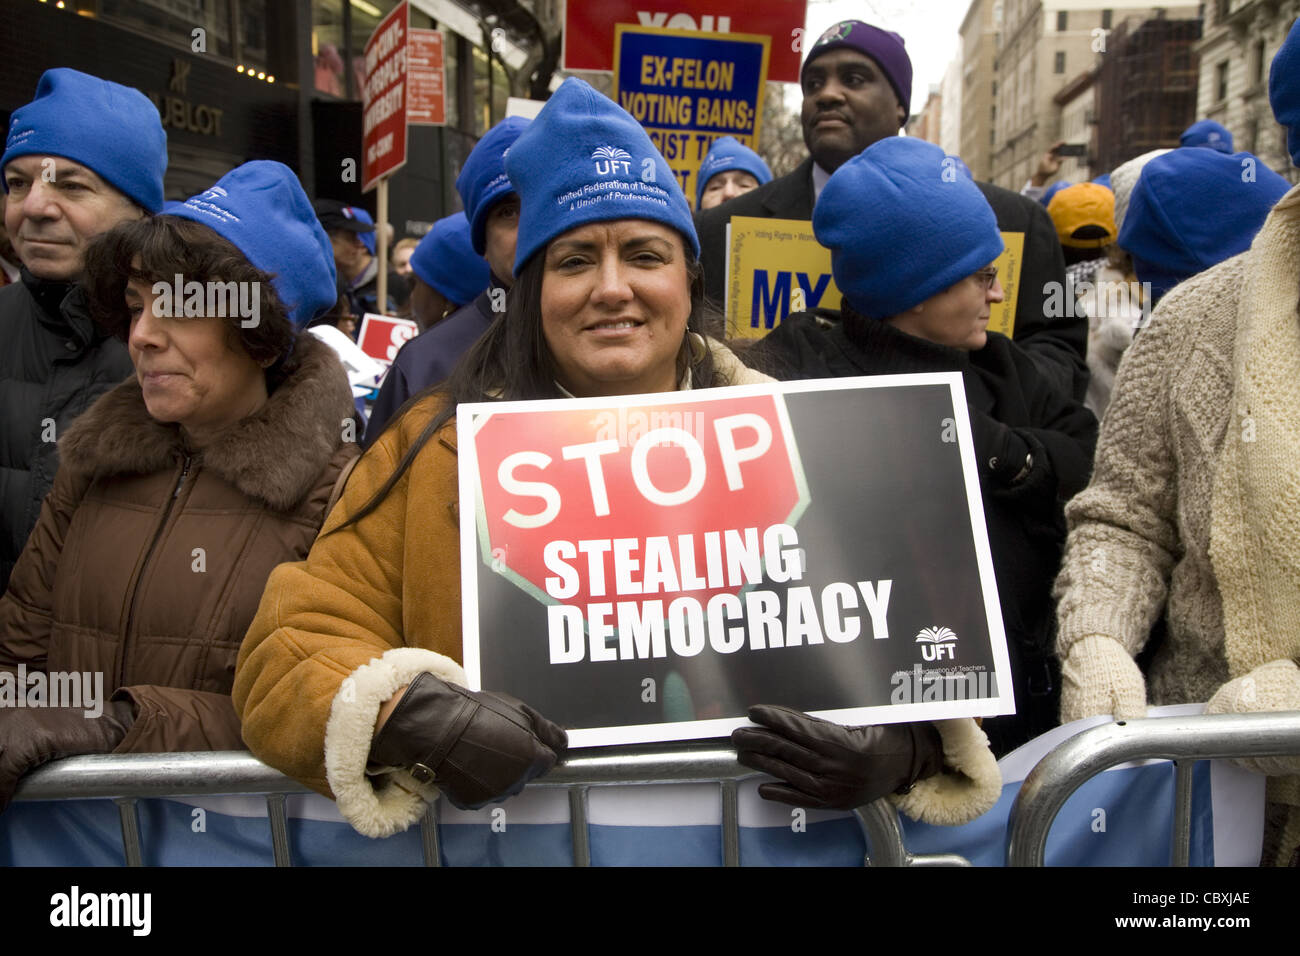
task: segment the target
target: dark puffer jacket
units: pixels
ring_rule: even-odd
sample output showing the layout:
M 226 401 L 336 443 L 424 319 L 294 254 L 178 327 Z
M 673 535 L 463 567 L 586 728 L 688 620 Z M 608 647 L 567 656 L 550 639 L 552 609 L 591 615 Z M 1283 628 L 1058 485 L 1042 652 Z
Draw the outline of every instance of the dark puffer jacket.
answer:
M 341 438 L 353 409 L 350 386 L 332 350 L 306 334 L 298 342 L 302 363 L 270 396 L 267 403 L 198 452 L 188 451 L 179 428 L 149 418 L 138 383 L 132 378 L 105 395 L 71 427 L 61 441 L 62 467 L 0 604 L 0 670 L 102 672 L 106 695 L 119 688 L 137 706 L 137 720 L 117 752 L 156 752 L 243 748 L 238 719 L 229 698 L 238 650 L 259 603 L 269 574 L 278 563 L 305 558 L 317 534 L 339 475 L 359 451 Z
M 39 281 L 24 269 L 21 282 L 0 288 L 0 592 L 6 587 L 11 571 L 40 513 L 41 503 L 51 487 L 59 464 L 55 442 L 75 419 L 109 389 L 133 373 L 125 345 L 109 337 L 90 320 L 82 290 L 70 283 Z
M 745 360 L 784 380 L 925 372 L 960 371 L 969 409 L 986 523 L 1010 657 L 1017 713 L 983 721 L 994 752 L 1000 756 L 1058 724 L 1060 667 L 1055 655 L 1055 607 L 1051 592 L 1065 540 L 1063 503 L 1087 485 L 1098 432 L 1097 420 L 1084 405 L 1068 398 L 1046 381 L 1033 361 L 1009 339 L 992 333 L 983 349 L 966 353 L 903 333 L 883 322 L 862 319 L 841 321 L 837 312 L 820 310 L 791 316 L 745 355 Z M 1025 471 L 1026 455 L 1032 456 L 1032 467 Z

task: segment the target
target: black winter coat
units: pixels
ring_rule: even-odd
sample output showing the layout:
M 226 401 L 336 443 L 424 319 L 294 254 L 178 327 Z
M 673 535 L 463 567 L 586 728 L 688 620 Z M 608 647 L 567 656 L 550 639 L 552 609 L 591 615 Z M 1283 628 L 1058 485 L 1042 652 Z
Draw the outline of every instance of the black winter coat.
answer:
M 52 486 L 58 465 L 56 442 L 70 423 L 107 391 L 134 372 L 125 344 L 105 334 L 90 318 L 83 289 L 72 284 L 37 279 L 24 268 L 21 281 L 0 289 L 0 594 L 6 587 L 13 567 L 40 513 L 42 501 Z
M 1024 233 L 1023 261 L 1018 286 L 1013 340 L 1032 357 L 1043 378 L 1065 395 L 1083 401 L 1088 383 L 1086 356 L 1088 327 L 1086 317 L 1069 315 L 1051 319 L 1047 305 L 1054 282 L 1057 289 L 1064 289 L 1064 257 L 1050 218 L 1040 204 L 1011 191 L 986 183 L 976 182 L 995 213 L 999 231 Z M 725 302 L 726 227 L 732 216 L 811 220 L 814 207 L 813 162 L 810 157 L 792 173 L 699 214 L 695 220 L 700 241 L 706 294 L 717 304 Z M 865 222 L 870 220 L 870 202 L 866 200 L 863 211 Z
M 986 522 L 1011 662 L 1018 713 L 983 721 L 995 754 L 1000 756 L 1058 724 L 1060 667 L 1055 657 L 1055 607 L 1050 591 L 1061 562 L 1065 533 L 1063 504 L 1088 484 L 1098 430 L 1096 417 L 1083 405 L 1058 393 L 1019 347 L 1001 335 L 990 333 L 986 347 L 974 352 L 959 351 L 900 332 L 886 323 L 859 319 L 842 324 L 836 311 L 821 310 L 791 316 L 743 356 L 746 361 L 783 380 L 926 372 L 960 371 L 969 408 Z M 1027 455 L 1032 457 L 1032 466 L 1023 476 Z

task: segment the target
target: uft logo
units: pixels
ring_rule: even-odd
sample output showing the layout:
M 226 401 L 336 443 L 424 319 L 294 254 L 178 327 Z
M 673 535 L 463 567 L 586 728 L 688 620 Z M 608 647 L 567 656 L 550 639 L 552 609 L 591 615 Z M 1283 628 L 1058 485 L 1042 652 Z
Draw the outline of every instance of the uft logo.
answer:
M 915 638 L 916 643 L 922 644 L 921 652 L 924 660 L 929 661 L 938 661 L 946 658 L 950 660 L 955 660 L 955 647 L 958 637 L 950 628 L 941 626 L 922 629 Z
M 632 158 L 631 154 L 621 148 L 609 146 L 598 147 L 591 156 L 596 161 L 595 168 L 597 175 L 606 176 L 622 174 L 630 176 L 630 162 Z
M 224 198 L 228 196 L 228 192 L 224 188 L 214 185 L 203 193 L 202 198 Z

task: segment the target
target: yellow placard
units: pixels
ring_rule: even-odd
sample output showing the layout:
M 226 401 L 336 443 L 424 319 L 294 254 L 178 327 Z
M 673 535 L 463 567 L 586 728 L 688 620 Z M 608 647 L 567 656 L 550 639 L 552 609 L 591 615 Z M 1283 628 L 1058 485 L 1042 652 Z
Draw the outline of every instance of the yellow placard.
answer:
M 839 309 L 843 298 L 831 275 L 830 251 L 817 242 L 810 221 L 732 216 L 727 267 L 728 289 L 726 308 L 728 337 L 760 339 L 790 314 L 817 307 Z M 1005 250 L 995 261 L 1005 300 L 991 307 L 989 330 L 1011 337 L 1014 327 L 1017 290 L 1023 259 L 1024 233 L 1002 232 Z
M 760 339 L 789 314 L 816 307 L 839 309 L 842 297 L 831 277 L 830 252 L 816 241 L 810 221 L 734 216 L 730 223 L 727 313 L 729 338 Z

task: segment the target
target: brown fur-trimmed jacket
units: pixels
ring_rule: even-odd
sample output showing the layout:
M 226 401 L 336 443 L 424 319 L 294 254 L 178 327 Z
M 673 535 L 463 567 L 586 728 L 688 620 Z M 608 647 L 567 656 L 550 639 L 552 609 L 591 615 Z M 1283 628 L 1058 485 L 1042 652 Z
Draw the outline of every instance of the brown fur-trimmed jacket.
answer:
M 178 426 L 159 423 L 148 415 L 138 383 L 132 378 L 107 393 L 70 427 L 59 442 L 61 467 L 0 604 L 0 671 L 102 672 L 105 698 L 117 691 L 136 705 L 137 719 L 117 753 L 243 749 L 239 721 L 229 698 L 239 646 L 253 618 L 270 572 L 279 563 L 304 559 L 322 525 L 336 480 L 358 453 L 356 444 L 342 440 L 354 407 L 346 375 L 331 349 L 311 335 L 303 335 L 297 345 L 300 364 L 271 394 L 266 404 L 198 452 L 188 451 Z

